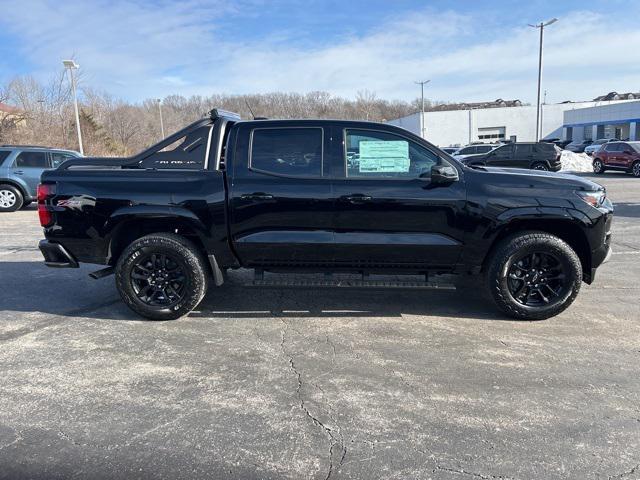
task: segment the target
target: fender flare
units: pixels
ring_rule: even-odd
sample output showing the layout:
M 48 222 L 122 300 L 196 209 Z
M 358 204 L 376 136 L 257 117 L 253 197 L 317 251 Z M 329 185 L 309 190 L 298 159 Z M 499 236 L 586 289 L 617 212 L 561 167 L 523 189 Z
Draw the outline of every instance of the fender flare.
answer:
M 207 245 L 210 238 L 209 230 L 199 217 L 193 212 L 185 208 L 180 207 L 156 205 L 133 205 L 119 208 L 110 215 L 104 224 L 103 229 L 107 243 L 107 256 L 111 257 L 114 238 L 117 238 L 121 230 L 126 227 L 132 222 L 144 222 L 144 220 L 177 220 L 189 226 L 196 234 L 207 250 Z M 218 286 L 222 284 L 224 280 L 223 274 L 214 255 L 207 251 L 204 251 L 211 267 L 215 284 Z

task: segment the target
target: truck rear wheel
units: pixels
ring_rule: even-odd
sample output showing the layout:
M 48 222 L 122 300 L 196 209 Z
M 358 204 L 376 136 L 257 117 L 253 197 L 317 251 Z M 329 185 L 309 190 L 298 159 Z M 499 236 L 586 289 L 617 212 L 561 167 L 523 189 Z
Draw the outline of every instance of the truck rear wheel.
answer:
M 579 258 L 573 249 L 561 239 L 548 233 L 530 231 L 520 233 L 506 238 L 498 244 L 489 260 L 487 271 L 487 285 L 498 308 L 506 314 L 517 319 L 532 320 L 539 320 L 548 318 L 558 314 L 570 306 L 578 294 L 582 279 L 582 270 Z
M 154 320 L 172 320 L 188 314 L 200 303 L 206 293 L 208 273 L 205 260 L 196 246 L 188 240 L 178 235 L 167 233 L 159 233 L 141 237 L 128 246 L 120 257 L 116 267 L 116 286 L 124 302 L 134 311 L 144 317 Z

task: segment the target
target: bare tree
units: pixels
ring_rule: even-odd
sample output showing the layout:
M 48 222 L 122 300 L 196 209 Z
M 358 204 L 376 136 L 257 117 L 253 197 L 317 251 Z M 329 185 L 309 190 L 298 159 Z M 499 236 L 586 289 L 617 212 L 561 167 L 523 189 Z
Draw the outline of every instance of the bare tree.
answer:
M 315 91 L 307 93 L 277 92 L 263 94 L 191 96 L 170 95 L 161 100 L 164 125 L 167 132 L 175 131 L 205 115 L 212 108 L 221 108 L 237 112 L 244 118 L 251 118 L 250 106 L 256 116 L 272 118 L 326 118 L 382 121 L 401 117 L 417 111 L 415 103 L 379 99 L 373 91 L 361 90 L 354 99 L 341 98 L 322 91 Z M 17 77 L 0 88 L 0 101 L 14 106 L 19 113 L 10 120 L 0 118 L 0 139 L 4 142 L 45 144 L 57 147 L 78 148 L 71 92 L 68 78 L 62 70 L 47 82 L 42 83 L 30 77 Z M 81 81 L 79 105 L 85 150 L 88 155 L 130 155 L 159 141 L 161 137 L 157 99 L 147 99 L 137 104 L 114 98 L 107 93 L 85 87 Z

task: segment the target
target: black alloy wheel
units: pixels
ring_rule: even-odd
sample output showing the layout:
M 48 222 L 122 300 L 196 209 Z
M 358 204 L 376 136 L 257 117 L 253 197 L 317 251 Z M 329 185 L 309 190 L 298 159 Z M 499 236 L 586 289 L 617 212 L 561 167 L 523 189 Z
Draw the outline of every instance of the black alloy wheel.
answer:
M 549 169 L 547 165 L 543 163 L 535 163 L 532 169 L 534 170 L 543 171 L 549 171 Z
M 554 254 L 539 252 L 534 252 L 526 255 L 513 262 L 508 271 L 508 289 L 514 300 L 524 306 L 533 307 L 545 306 L 561 299 L 566 295 L 568 288 L 562 262 Z
M 170 308 L 181 301 L 185 297 L 186 277 L 183 269 L 176 259 L 169 255 L 156 253 L 151 253 L 136 260 L 130 273 L 133 290 L 140 301 L 147 305 L 154 307 L 165 307 Z
M 486 285 L 498 308 L 506 314 L 514 318 L 526 320 L 539 320 L 555 316 L 570 306 L 578 294 L 582 280 L 582 265 L 576 252 L 563 240 L 549 233 L 540 231 L 522 231 L 506 237 L 496 245 L 486 262 Z
M 155 320 L 172 320 L 188 314 L 201 302 L 207 290 L 209 272 L 203 252 L 189 239 L 173 233 L 156 233 L 144 236 L 132 242 L 119 257 L 116 266 L 116 286 L 124 302 L 135 312 L 144 317 Z

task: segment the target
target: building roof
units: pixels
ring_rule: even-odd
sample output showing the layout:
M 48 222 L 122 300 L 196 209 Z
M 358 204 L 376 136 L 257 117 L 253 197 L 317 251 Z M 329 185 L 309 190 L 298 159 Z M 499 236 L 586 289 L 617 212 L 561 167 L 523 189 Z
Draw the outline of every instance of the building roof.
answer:
M 467 103 L 449 103 L 434 105 L 427 109 L 429 111 L 442 111 L 461 110 L 482 109 L 491 108 L 514 107 L 522 106 L 522 102 L 518 99 L 510 100 L 504 100 L 499 98 L 494 101 Z
M 594 99 L 594 101 L 604 101 L 623 100 L 627 100 L 640 99 L 640 92 L 632 93 L 634 92 L 620 93 L 613 91 L 605 95 L 599 96 Z

